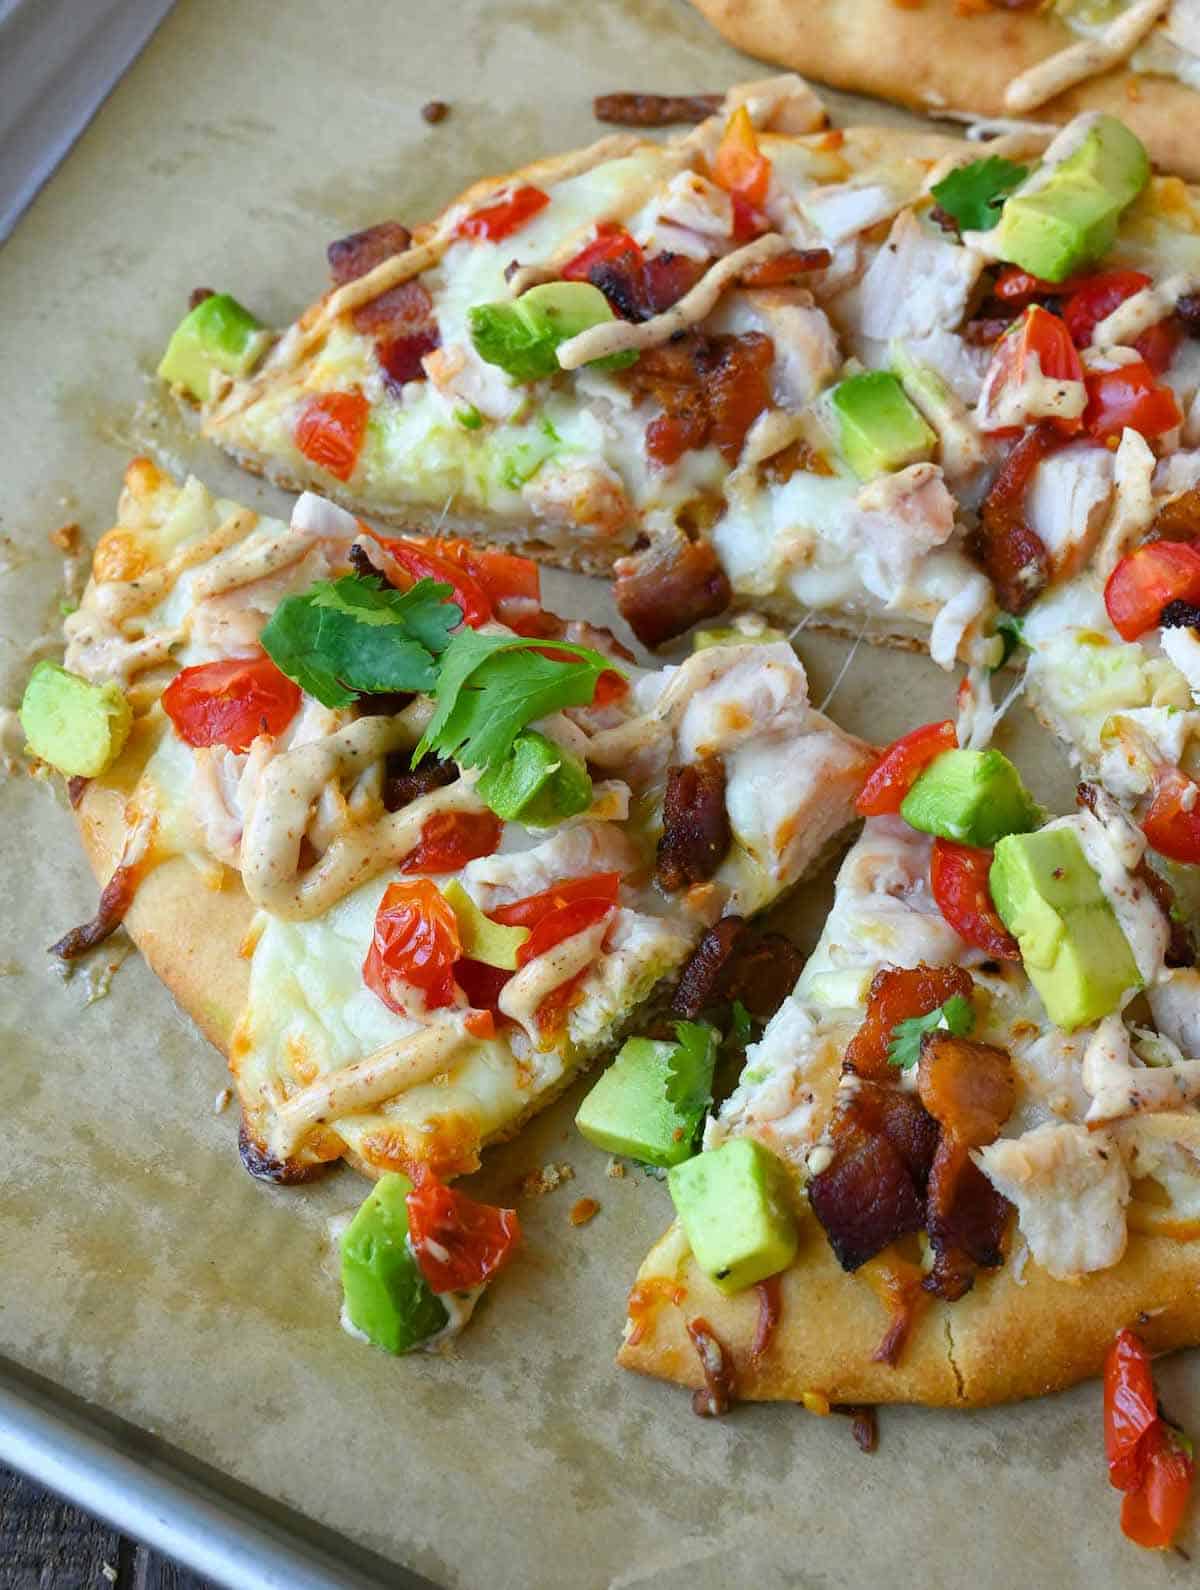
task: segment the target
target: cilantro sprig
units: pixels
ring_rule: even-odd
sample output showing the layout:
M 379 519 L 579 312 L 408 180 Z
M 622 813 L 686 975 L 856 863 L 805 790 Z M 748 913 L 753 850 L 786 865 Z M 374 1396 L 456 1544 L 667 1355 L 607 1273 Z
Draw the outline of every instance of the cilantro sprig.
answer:
M 592 649 L 564 642 L 484 633 L 465 628 L 454 635 L 442 657 L 437 676 L 429 688 L 437 706 L 413 757 L 414 766 L 430 751 L 455 760 L 464 768 L 493 766 L 506 756 L 517 734 L 530 723 L 552 712 L 591 703 L 600 674 L 613 667 L 611 660 Z M 549 643 L 553 656 L 541 654 Z
M 906 1019 L 897 1023 L 893 1029 L 887 1055 L 889 1063 L 907 1071 L 918 1063 L 923 1036 L 943 1026 L 954 1036 L 965 1036 L 973 1030 L 975 1019 L 973 1007 L 965 996 L 956 994 L 925 1015 Z
M 1005 198 L 1028 175 L 1028 168 L 997 156 L 990 156 L 953 170 L 930 190 L 941 210 L 952 217 L 962 232 L 988 230 L 997 222 L 999 210 Z
M 667 1063 L 666 1098 L 686 1117 L 695 1117 L 697 1127 L 702 1116 L 712 1102 L 712 1085 L 719 1040 L 716 1029 L 706 1023 L 679 1021 L 675 1023 L 676 1045 Z
M 280 670 L 328 708 L 351 706 L 359 693 L 433 690 L 438 676 L 437 658 L 450 645 L 450 632 L 463 621 L 460 608 L 448 600 L 452 587 L 424 578 L 402 593 L 379 581 L 348 574 L 334 581 L 319 582 L 302 594 L 288 597 L 275 610 L 260 637 L 264 648 Z

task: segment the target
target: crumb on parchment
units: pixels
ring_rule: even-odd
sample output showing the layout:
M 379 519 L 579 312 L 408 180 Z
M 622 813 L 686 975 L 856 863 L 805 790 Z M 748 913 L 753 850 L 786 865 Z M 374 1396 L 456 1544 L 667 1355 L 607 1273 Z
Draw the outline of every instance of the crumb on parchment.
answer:
M 611 1179 L 617 1180 L 625 1178 L 626 1174 L 626 1168 L 623 1162 L 614 1157 L 609 1159 L 606 1168 L 606 1175 Z
M 216 1094 L 213 1108 L 215 1114 L 221 1114 L 226 1110 L 231 1101 L 233 1096 L 231 1087 L 225 1087 Z
M 517 1197 L 539 1197 L 551 1192 L 561 1185 L 574 1179 L 575 1171 L 569 1163 L 561 1162 L 548 1164 L 538 1169 L 534 1169 L 522 1176 L 517 1184 Z
M 69 522 L 48 533 L 48 538 L 51 544 L 69 556 L 75 556 L 79 549 L 81 533 L 81 526 L 76 522 Z
M 591 1221 L 600 1210 L 601 1206 L 598 1201 L 590 1197 L 583 1197 L 576 1201 L 569 1213 L 569 1219 L 572 1227 L 580 1227 Z

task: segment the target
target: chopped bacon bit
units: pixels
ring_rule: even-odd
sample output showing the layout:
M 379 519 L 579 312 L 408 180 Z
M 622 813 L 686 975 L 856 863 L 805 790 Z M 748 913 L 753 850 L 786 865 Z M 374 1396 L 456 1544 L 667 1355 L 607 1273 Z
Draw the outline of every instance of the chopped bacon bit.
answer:
M 653 649 L 681 634 L 694 625 L 725 612 L 732 600 L 732 586 L 710 543 L 689 541 L 681 535 L 674 538 L 659 538 L 644 551 L 618 560 L 614 566 L 616 577 L 615 596 L 618 609 L 642 644 Z
M 842 1070 L 877 1079 L 893 1075 L 887 1056 L 888 1046 L 897 1022 L 929 1014 L 955 995 L 969 997 L 974 987 L 970 974 L 960 967 L 922 965 L 915 968 L 885 968 L 875 974 L 869 992 L 864 1020 L 848 1046 Z
M 355 329 L 362 334 L 374 337 L 376 354 L 389 385 L 402 386 L 405 382 L 424 378 L 423 358 L 440 346 L 440 332 L 434 317 L 432 299 L 423 282 L 415 278 L 393 288 L 354 310 L 352 318 Z
M 665 411 L 648 424 L 645 450 L 652 461 L 665 467 L 675 463 L 685 451 L 713 444 L 731 467 L 737 463 L 749 427 L 772 402 L 768 375 L 775 356 L 773 340 L 760 333 L 709 336 L 693 330 L 677 340 L 646 351 L 624 377 L 636 397 L 649 396 Z
M 687 1331 L 696 1349 L 705 1383 L 704 1389 L 695 1391 L 692 1400 L 693 1412 L 702 1417 L 720 1417 L 728 1411 L 737 1394 L 736 1375 L 731 1355 L 705 1319 L 698 1317 L 687 1322 Z
M 899 1145 L 881 1127 L 884 1119 L 873 1108 L 879 1101 L 865 1093 L 870 1084 L 863 1084 L 839 1104 L 831 1130 L 835 1157 L 828 1166 L 810 1179 L 808 1187 L 810 1203 L 842 1268 L 852 1273 L 900 1237 L 920 1230 L 924 1223 L 924 1204 L 904 1150 L 918 1150 L 915 1132 L 907 1143 L 898 1131 Z M 880 1087 L 872 1092 L 898 1099 L 909 1097 Z
M 647 128 L 663 127 L 681 123 L 699 123 L 720 110 L 725 98 L 720 94 L 668 95 L 633 92 L 618 92 L 596 96 L 593 103 L 594 119 L 611 124 Z
M 367 274 L 386 259 L 406 251 L 410 247 L 411 235 L 408 229 L 397 220 L 387 220 L 361 231 L 334 241 L 327 246 L 327 259 L 332 281 L 335 286 L 342 286 Z
M 1016 315 L 983 315 L 967 322 L 963 334 L 967 343 L 976 346 L 991 346 L 1008 330 Z
M 74 521 L 57 528 L 49 533 L 48 538 L 51 544 L 69 556 L 74 556 L 78 550 L 81 534 L 81 526 Z
M 588 260 L 585 276 L 575 275 L 572 279 L 585 279 L 604 293 L 617 316 L 633 322 L 642 322 L 670 308 L 696 284 L 708 268 L 707 262 L 669 251 L 646 258 L 640 247 L 628 234 L 618 233 L 610 239 L 600 238 L 585 252 L 594 256 Z M 564 274 L 579 263 L 579 256 L 564 269 Z
M 775 1274 L 755 1284 L 754 1289 L 758 1296 L 758 1313 L 755 1332 L 750 1351 L 751 1360 L 757 1363 L 768 1350 L 780 1318 L 782 1309 L 781 1275 Z
M 78 808 L 90 780 L 87 776 L 71 776 L 67 782 L 68 799 L 72 808 Z
M 637 1283 L 630 1292 L 627 1304 L 627 1315 L 633 1327 L 626 1338 L 627 1345 L 636 1346 L 644 1337 L 658 1308 L 664 1303 L 677 1307 L 681 1305 L 687 1295 L 684 1287 L 666 1277 L 655 1277 Z
M 793 989 L 803 968 L 804 956 L 784 935 L 774 932 L 762 932 L 740 944 L 722 980 L 721 989 L 723 1000 L 740 1002 L 755 1019 L 765 1024 L 776 1012 Z
M 726 774 L 722 757 L 711 754 L 694 763 L 669 769 L 663 811 L 663 831 L 657 847 L 656 878 L 662 888 L 673 893 L 711 878 L 725 858 L 732 843 L 732 831 L 725 803 Z
M 748 930 L 744 917 L 730 913 L 707 930 L 683 969 L 672 1000 L 672 1013 L 684 1019 L 694 1020 L 703 1010 L 719 1001 L 727 966 Z
M 1178 911 L 1174 891 L 1170 883 L 1150 865 L 1144 855 L 1134 870 L 1134 876 L 1144 885 L 1163 913 L 1170 929 L 1170 937 L 1164 958 L 1166 967 L 1174 968 L 1195 966 L 1197 958 L 1196 949 L 1191 932 L 1182 914 Z
M 450 107 L 448 103 L 437 99 L 427 102 L 421 109 L 421 116 L 428 124 L 435 125 L 441 123 L 449 115 Z
M 832 1411 L 851 1418 L 851 1432 L 856 1444 L 864 1454 L 874 1453 L 878 1445 L 878 1432 L 877 1411 L 874 1406 L 864 1405 L 845 1404 L 833 1406 Z
M 101 893 L 96 914 L 90 921 L 73 929 L 50 947 L 49 953 L 64 961 L 77 959 L 106 940 L 122 923 L 132 903 L 137 887 L 146 868 L 144 861 L 120 865 L 114 871 Z
M 395 812 L 437 789 L 445 787 L 457 781 L 461 772 L 453 760 L 427 756 L 415 769 L 411 765 L 411 753 L 407 751 L 389 753 L 385 761 L 382 800 L 387 812 Z
M 828 267 L 832 261 L 832 252 L 826 248 L 813 248 L 801 250 L 791 250 L 750 267 L 740 274 L 739 281 L 742 286 L 748 288 L 774 287 L 791 283 L 798 277 Z
M 1025 517 L 1025 504 L 1029 486 L 1040 462 L 1063 443 L 1064 437 L 1049 423 L 1041 423 L 1026 431 L 1008 456 L 980 510 L 980 523 L 970 542 L 971 551 L 993 583 L 1000 606 L 1014 616 L 1023 613 L 1050 580 L 1048 551 Z
M 590 1197 L 583 1197 L 574 1204 L 569 1213 L 569 1222 L 574 1227 L 580 1227 L 591 1221 L 599 1211 L 601 1207 L 598 1201 Z
M 1152 525 L 1151 534 L 1154 539 L 1177 541 L 1188 543 L 1200 538 L 1200 486 L 1194 486 L 1167 501 L 1158 511 Z
M 978 1148 L 993 1143 L 1015 1104 L 1015 1076 L 1009 1055 L 998 1047 L 935 1029 L 923 1037 L 918 1073 L 918 1093 L 922 1104 L 951 1136 L 968 1148 Z
M 189 295 L 188 302 L 189 311 L 193 310 L 208 299 L 215 296 L 215 290 L 204 285 L 193 289 Z

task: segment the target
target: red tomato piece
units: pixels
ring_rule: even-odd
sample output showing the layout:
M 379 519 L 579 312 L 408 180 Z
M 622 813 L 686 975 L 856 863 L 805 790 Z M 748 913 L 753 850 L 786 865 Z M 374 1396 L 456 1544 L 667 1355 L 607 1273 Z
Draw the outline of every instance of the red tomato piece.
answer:
M 899 738 L 886 748 L 865 783 L 855 803 L 857 812 L 864 817 L 897 812 L 915 779 L 925 766 L 944 751 L 957 748 L 957 735 L 953 720 L 945 720 L 920 727 Z
M 986 412 L 994 411 L 1003 389 L 1008 386 L 1020 386 L 1032 372 L 1032 356 L 1036 355 L 1041 375 L 1060 381 L 1082 381 L 1084 373 L 1077 350 L 1063 321 L 1039 305 L 1030 305 L 996 344 L 985 378 L 984 391 Z M 1084 423 L 1080 418 L 1051 417 L 1047 422 L 1064 434 L 1075 434 Z
M 614 906 L 617 900 L 621 874 L 614 872 L 581 878 L 564 880 L 544 891 L 508 905 L 493 908 L 487 913 L 493 920 L 505 926 L 522 926 L 534 928 L 548 915 L 575 901 L 603 899 Z
M 354 391 L 329 393 L 310 399 L 301 412 L 294 430 L 294 442 L 304 456 L 344 483 L 348 481 L 354 472 L 364 440 L 370 405 L 361 393 Z
M 405 859 L 400 870 L 406 872 L 443 873 L 457 870 L 473 859 L 494 853 L 499 845 L 503 824 L 493 812 L 448 811 L 433 813 L 423 825 L 418 843 Z
M 1194 1462 L 1162 1420 L 1149 1435 L 1149 1447 L 1145 1470 L 1140 1486 L 1126 1493 L 1122 1504 L 1121 1525 L 1123 1533 L 1136 1544 L 1146 1548 L 1163 1550 L 1170 1546 L 1180 1526 L 1189 1500 L 1194 1474 Z
M 1151 847 L 1164 857 L 1184 863 L 1200 863 L 1200 785 L 1175 769 L 1161 771 L 1156 780 L 1152 802 L 1141 822 L 1141 827 Z
M 611 223 L 599 223 L 595 239 L 585 246 L 562 267 L 561 279 L 573 281 L 589 281 L 592 268 L 599 265 L 619 264 L 625 269 L 640 271 L 644 264 L 644 255 L 642 249 L 631 235 L 622 228 Z
M 363 964 L 363 981 L 390 1009 L 406 1015 L 404 1000 L 407 989 L 419 989 L 427 1011 L 454 1004 L 456 993 L 454 965 L 462 953 L 455 913 L 430 879 L 397 881 L 388 886 L 377 910 L 371 947 Z
M 1147 1457 L 1147 1436 L 1160 1423 L 1149 1355 L 1142 1341 L 1132 1330 L 1123 1329 L 1117 1335 L 1106 1355 L 1104 1367 L 1104 1420 L 1105 1446 L 1110 1482 L 1115 1488 L 1125 1491 L 1135 1488 L 1141 1481 Z
M 1109 618 L 1124 640 L 1132 641 L 1159 624 L 1163 608 L 1176 599 L 1200 604 L 1200 549 L 1188 542 L 1151 541 L 1123 557 L 1116 565 L 1105 586 L 1104 599 Z
M 514 233 L 549 203 L 549 195 L 535 187 L 526 185 L 517 187 L 504 196 L 472 213 L 458 224 L 457 235 L 478 240 L 500 241 Z
M 535 1021 L 542 1040 L 550 1040 L 565 1027 L 570 1011 L 582 998 L 582 984 L 587 975 L 586 967 L 551 991 L 535 1011 Z
M 386 537 L 372 531 L 373 536 L 414 583 L 424 577 L 452 587 L 452 599 L 462 612 L 464 623 L 474 628 L 490 621 L 493 616 L 492 604 L 484 588 L 463 565 L 461 561 L 446 558 L 439 542 Z
M 493 604 L 510 597 L 519 597 L 540 601 L 540 572 L 534 560 L 514 554 L 475 546 L 464 538 L 429 538 L 424 544 L 445 560 L 462 568 L 482 587 Z
M 733 235 L 736 242 L 743 243 L 751 241 L 765 233 L 769 228 L 769 220 L 761 210 L 753 205 L 740 194 L 735 192 L 731 196 L 733 215 Z
M 1151 278 L 1140 272 L 1123 269 L 1114 269 L 1077 280 L 1063 306 L 1063 319 L 1077 348 L 1089 346 L 1096 326 L 1128 298 L 1151 284 Z
M 1035 298 L 1057 296 L 1069 290 L 1070 283 L 1055 283 L 1036 277 L 1016 266 L 1007 266 L 1001 272 L 992 289 L 992 294 L 1003 302 L 1025 304 Z
M 222 744 L 235 752 L 245 751 L 258 734 L 278 735 L 289 723 L 300 705 L 301 689 L 281 672 L 269 657 L 262 656 L 213 662 L 182 669 L 163 691 L 161 702 L 179 737 L 194 748 Z
M 482 1009 L 473 1009 L 464 1018 L 464 1026 L 469 1033 L 478 1039 L 485 1040 L 493 1038 L 496 1033 L 496 1025 L 494 1015 L 490 1010 Z
M 747 108 L 743 104 L 734 111 L 726 125 L 713 164 L 713 178 L 718 185 L 754 209 L 760 209 L 766 199 L 771 175 L 771 162 L 760 152 L 754 127 Z
M 1088 404 L 1083 417 L 1083 424 L 1090 435 L 1101 442 L 1118 437 L 1127 426 L 1150 438 L 1162 435 L 1180 424 L 1182 418 L 1176 398 L 1170 387 L 1158 383 L 1152 371 L 1143 359 L 1106 371 L 1093 373 L 1087 377 Z
M 614 900 L 600 897 L 576 899 L 551 911 L 540 920 L 517 951 L 517 967 L 522 967 L 568 939 L 604 920 L 614 908 Z
M 498 1001 L 501 992 L 514 973 L 466 957 L 455 965 L 455 976 L 459 986 L 474 1009 L 487 1012 L 494 1017 L 499 1013 Z
M 933 896 L 945 920 L 968 944 L 981 949 L 996 959 L 1019 961 L 1021 957 L 1018 943 L 1005 927 L 994 906 L 988 882 L 992 856 L 991 849 L 973 848 L 937 837 L 932 847 L 930 879 Z
M 412 1247 L 424 1277 L 433 1292 L 465 1291 L 484 1284 L 509 1262 L 521 1238 L 517 1212 L 477 1202 L 438 1181 L 431 1173 L 423 1173 L 406 1199 Z
M 1184 336 L 1183 328 L 1174 317 L 1167 317 L 1149 328 L 1134 340 L 1133 346 L 1154 375 L 1161 376 L 1167 371 Z
M 628 692 L 630 687 L 627 679 L 615 670 L 605 670 L 598 678 L 592 704 L 597 707 L 605 707 L 623 698 Z

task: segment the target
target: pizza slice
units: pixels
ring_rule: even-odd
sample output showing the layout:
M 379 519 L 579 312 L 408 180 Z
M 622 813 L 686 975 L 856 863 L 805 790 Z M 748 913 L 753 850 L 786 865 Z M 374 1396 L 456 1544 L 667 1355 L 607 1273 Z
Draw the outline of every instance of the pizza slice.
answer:
M 605 631 L 545 612 L 533 563 L 459 542 L 385 538 L 336 506 L 306 495 L 286 525 L 211 496 L 194 478 L 178 486 L 143 458 L 130 465 L 115 527 L 100 540 L 82 604 L 66 621 L 66 666 L 38 665 L 21 714 L 33 751 L 67 774 L 88 854 L 104 886 L 98 916 L 55 946 L 69 960 L 102 940 L 123 918 L 155 971 L 228 1058 L 242 1110 L 241 1158 L 252 1175 L 284 1185 L 310 1180 L 341 1158 L 385 1181 L 346 1238 L 362 1289 L 350 1320 L 388 1345 L 403 1338 L 393 1310 L 371 1326 L 379 1279 L 365 1259 L 377 1248 L 407 1252 L 406 1219 L 446 1250 L 446 1223 L 492 1234 L 440 1292 L 471 1292 L 471 1264 L 512 1247 L 492 1215 L 465 1213 L 444 1181 L 477 1168 L 483 1145 L 510 1136 L 619 1036 L 656 989 L 675 980 L 715 916 L 743 921 L 776 900 L 815 866 L 847 825 L 874 753 L 810 706 L 804 669 L 789 645 L 731 631 L 672 668 L 640 669 Z M 420 1322 L 445 1321 L 426 1299 Z
M 1100 110 L 1124 118 L 1146 144 L 1157 166 L 1200 179 L 1200 165 L 1189 131 L 1200 111 L 1200 17 L 1193 0 L 925 0 L 920 6 L 898 6 L 894 0 L 692 0 L 697 7 L 736 47 L 845 90 L 876 95 L 926 113 L 1007 129 L 1021 116 L 1062 124 L 1083 110 Z
M 1114 1333 L 1137 1320 L 1153 1350 L 1200 1341 L 1197 1283 L 1200 1272 L 1200 978 L 1162 886 L 1147 870 L 1144 837 L 1095 785 L 1083 785 L 1077 813 L 1046 823 L 1001 753 L 946 748 L 945 725 L 931 725 L 889 748 L 859 799 L 868 823 L 840 870 L 832 914 L 794 990 L 747 1052 L 738 1085 L 707 1122 L 702 1150 L 668 1172 L 679 1218 L 646 1258 L 631 1292 L 621 1363 L 696 1388 L 698 1411 L 715 1411 L 731 1397 L 797 1400 L 822 1413 L 832 1405 L 903 1401 L 963 1406 L 1037 1395 L 1098 1372 Z

